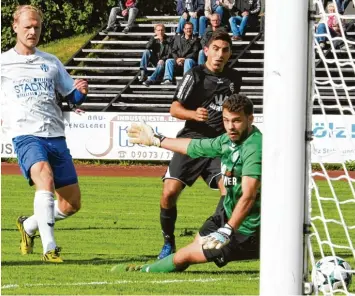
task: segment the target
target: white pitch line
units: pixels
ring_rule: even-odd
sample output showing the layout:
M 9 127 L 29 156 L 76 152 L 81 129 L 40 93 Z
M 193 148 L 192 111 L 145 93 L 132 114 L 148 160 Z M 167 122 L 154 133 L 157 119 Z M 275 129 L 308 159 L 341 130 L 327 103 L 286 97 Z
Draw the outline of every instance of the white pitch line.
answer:
M 66 283 L 58 283 L 54 284 L 50 283 L 26 284 L 21 285 L 15 284 L 11 284 L 3 285 L 0 289 L 16 289 L 22 287 L 42 287 L 46 286 L 50 287 L 61 286 L 79 286 L 102 285 L 110 285 L 133 284 L 140 284 L 144 283 L 157 284 L 183 283 L 190 282 L 203 282 L 201 283 L 210 282 L 214 282 L 226 280 L 225 278 L 209 278 L 205 279 L 201 279 L 181 280 L 176 279 L 174 280 L 164 280 L 158 281 L 160 280 L 146 281 L 139 281 L 125 280 L 110 282 L 105 281 L 99 282 L 88 282 Z

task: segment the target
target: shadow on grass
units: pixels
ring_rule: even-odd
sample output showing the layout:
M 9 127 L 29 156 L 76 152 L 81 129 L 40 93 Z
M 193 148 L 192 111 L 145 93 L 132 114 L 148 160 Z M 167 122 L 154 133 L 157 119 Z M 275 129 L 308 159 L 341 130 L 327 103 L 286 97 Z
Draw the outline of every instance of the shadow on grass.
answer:
M 188 271 L 187 269 L 186 273 L 191 274 L 201 274 L 220 275 L 227 275 L 225 274 L 238 275 L 247 274 L 251 276 L 254 276 L 259 275 L 259 270 L 246 270 L 234 271 L 230 270 L 212 271 Z
M 133 257 L 121 259 L 111 258 L 113 259 L 107 259 L 95 258 L 83 260 L 78 260 L 64 259 L 64 262 L 58 265 L 102 265 L 125 264 L 129 264 L 133 262 L 145 262 L 155 260 L 157 256 L 149 255 L 143 255 L 141 256 Z M 53 263 L 47 263 L 40 261 L 2 261 L 1 264 L 3 266 L 37 266 L 44 265 L 53 266 Z
M 140 227 L 121 227 L 117 226 L 109 227 L 103 227 L 89 226 L 87 227 L 74 227 L 66 228 L 56 227 L 55 230 L 58 231 L 58 230 L 65 231 L 70 231 L 74 230 L 77 231 L 84 230 L 82 231 L 91 230 L 134 230 L 145 229 L 143 230 L 149 229 L 153 229 L 153 227 L 151 228 L 144 227 L 146 228 Z M 1 231 L 6 232 L 17 232 L 19 231 L 15 228 L 2 228 Z

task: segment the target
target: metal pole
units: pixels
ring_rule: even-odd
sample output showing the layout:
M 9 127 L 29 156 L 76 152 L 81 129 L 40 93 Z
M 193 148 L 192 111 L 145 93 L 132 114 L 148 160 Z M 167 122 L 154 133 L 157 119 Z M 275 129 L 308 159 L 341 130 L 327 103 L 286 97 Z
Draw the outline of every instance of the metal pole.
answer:
M 260 295 L 297 295 L 302 294 L 303 248 L 303 232 L 304 210 L 305 162 L 306 104 L 307 98 L 307 68 L 308 46 L 308 0 L 286 1 L 277 1 L 267 0 L 265 14 L 265 46 L 264 91 L 263 154 L 262 189 L 260 290 Z

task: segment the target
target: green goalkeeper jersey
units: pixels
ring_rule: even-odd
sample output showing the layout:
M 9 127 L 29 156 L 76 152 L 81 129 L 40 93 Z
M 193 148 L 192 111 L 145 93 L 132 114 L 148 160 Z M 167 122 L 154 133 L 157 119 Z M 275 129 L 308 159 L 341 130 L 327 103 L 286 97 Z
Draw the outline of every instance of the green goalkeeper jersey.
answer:
M 248 176 L 257 179 L 261 181 L 262 138 L 262 133 L 253 125 L 253 129 L 249 136 L 241 143 L 235 143 L 230 140 L 226 133 L 216 138 L 210 139 L 193 139 L 188 146 L 187 153 L 191 158 L 208 157 L 212 158 L 217 157 L 221 157 L 221 168 L 224 184 L 227 190 L 226 196 L 224 200 L 224 208 L 228 219 L 230 219 L 234 208 L 242 195 L 242 190 L 241 181 L 243 176 Z M 260 225 L 260 187 L 256 200 L 252 208 L 238 229 L 242 234 L 249 235 L 255 232 Z

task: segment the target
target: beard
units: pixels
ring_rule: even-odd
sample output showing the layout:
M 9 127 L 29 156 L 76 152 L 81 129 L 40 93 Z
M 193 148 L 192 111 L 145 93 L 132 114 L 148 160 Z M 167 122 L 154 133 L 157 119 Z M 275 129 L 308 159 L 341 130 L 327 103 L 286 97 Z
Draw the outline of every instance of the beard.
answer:
M 247 128 L 240 133 L 237 133 L 240 135 L 238 140 L 233 141 L 238 144 L 239 143 L 243 142 L 248 136 L 249 135 L 248 128 Z M 237 132 L 236 130 L 235 132 Z

